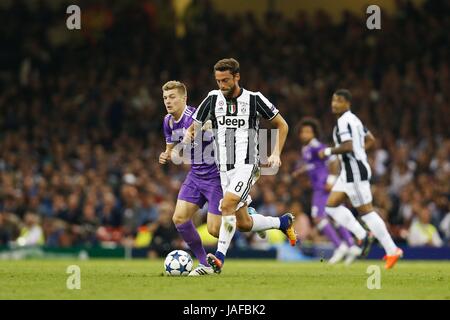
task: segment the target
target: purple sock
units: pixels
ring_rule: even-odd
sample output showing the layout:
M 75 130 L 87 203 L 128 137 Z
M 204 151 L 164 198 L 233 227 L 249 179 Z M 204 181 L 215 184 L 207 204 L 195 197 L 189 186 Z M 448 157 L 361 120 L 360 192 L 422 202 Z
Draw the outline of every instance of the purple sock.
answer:
M 208 266 L 206 258 L 206 253 L 204 248 L 200 237 L 191 219 L 183 224 L 176 225 L 176 228 L 185 242 L 186 242 L 192 251 L 195 256 L 199 261 L 203 265 Z
M 349 247 L 353 246 L 354 244 L 354 240 L 348 229 L 344 228 L 346 227 L 339 226 L 337 229 L 340 235 L 345 241 Z
M 319 230 L 323 234 L 333 243 L 336 248 L 339 247 L 342 242 L 338 235 L 336 231 L 327 219 L 323 219 L 319 222 L 318 226 Z

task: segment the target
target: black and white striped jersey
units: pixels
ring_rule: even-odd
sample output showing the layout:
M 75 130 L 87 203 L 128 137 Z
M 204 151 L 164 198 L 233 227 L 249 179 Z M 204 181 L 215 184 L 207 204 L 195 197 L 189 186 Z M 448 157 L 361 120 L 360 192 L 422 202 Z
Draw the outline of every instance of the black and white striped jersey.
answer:
M 333 131 L 333 138 L 336 146 L 338 146 L 345 141 L 352 140 L 353 148 L 353 152 L 338 155 L 341 166 L 341 174 L 345 177 L 347 182 L 366 181 L 370 179 L 371 175 L 371 171 L 370 166 L 367 160 L 367 156 L 365 150 L 365 140 L 368 130 L 363 125 L 359 118 L 349 110 L 341 115 L 338 119 Z
M 259 158 L 258 139 L 259 121 L 261 116 L 266 119 L 272 120 L 279 112 L 273 104 L 259 92 L 253 92 L 242 88 L 238 97 L 230 99 L 225 98 L 220 90 L 214 90 L 210 92 L 197 109 L 193 117 L 194 120 L 203 124 L 208 120 L 211 120 L 213 129 L 215 134 L 215 148 L 216 160 L 220 167 L 220 171 L 226 171 L 234 169 L 236 165 L 243 164 L 259 164 Z

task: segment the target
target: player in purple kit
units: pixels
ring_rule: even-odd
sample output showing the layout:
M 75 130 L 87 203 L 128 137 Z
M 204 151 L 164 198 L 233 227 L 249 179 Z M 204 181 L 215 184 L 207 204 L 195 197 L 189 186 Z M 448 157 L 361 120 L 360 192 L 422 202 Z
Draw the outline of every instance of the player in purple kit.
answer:
M 207 262 L 206 253 L 199 235 L 192 221 L 194 214 L 208 202 L 207 226 L 209 234 L 218 237 L 221 223 L 221 213 L 219 210 L 219 203 L 223 196 L 219 172 L 214 161 L 214 157 L 212 154 L 211 159 L 201 159 L 201 161 L 195 161 L 194 156 L 195 148 L 192 148 L 191 169 L 186 178 L 179 192 L 175 210 L 173 217 L 173 221 L 178 231 L 183 239 L 189 246 L 192 251 L 199 261 L 199 266 L 190 272 L 189 276 L 196 276 L 214 274 L 213 270 Z M 191 124 L 193 120 L 192 117 L 196 109 L 186 105 L 187 99 L 187 90 L 185 85 L 178 81 L 170 81 L 162 86 L 164 103 L 168 113 L 164 119 L 163 126 L 164 134 L 166 141 L 166 150 L 162 152 L 159 158 L 159 163 L 164 164 L 171 160 L 171 154 L 176 144 L 182 141 L 185 131 Z M 212 143 L 212 139 L 208 141 L 204 141 L 201 149 L 203 150 Z
M 305 118 L 300 122 L 299 131 L 299 138 L 302 144 L 302 165 L 293 173 L 294 177 L 304 173 L 308 173 L 313 191 L 311 214 L 316 225 L 322 234 L 323 234 L 335 245 L 335 250 L 333 255 L 329 261 L 330 265 L 341 261 L 346 256 L 345 263 L 350 265 L 361 253 L 362 249 L 355 245 L 353 237 L 347 229 L 341 226 L 337 226 L 337 232 L 332 224 L 327 217 L 325 210 L 326 203 L 332 186 L 336 178 L 334 175 L 329 174 L 329 169 L 327 163 L 327 159 L 321 159 L 318 154 L 320 150 L 324 149 L 327 147 L 317 139 L 320 135 L 320 126 L 317 120 L 312 118 Z

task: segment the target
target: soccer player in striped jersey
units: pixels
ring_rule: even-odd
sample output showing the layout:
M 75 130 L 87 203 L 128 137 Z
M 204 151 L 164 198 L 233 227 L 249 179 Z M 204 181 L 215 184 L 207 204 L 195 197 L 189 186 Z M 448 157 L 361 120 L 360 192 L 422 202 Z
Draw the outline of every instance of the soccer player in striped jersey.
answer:
M 221 220 L 221 213 L 219 209 L 219 203 L 222 197 L 222 190 L 220 182 L 220 176 L 214 161 L 197 163 L 192 160 L 191 169 L 182 185 L 178 195 L 175 211 L 172 219 L 180 235 L 190 248 L 199 261 L 199 266 L 190 272 L 189 276 L 194 276 L 214 274 L 214 272 L 207 262 L 206 253 L 199 235 L 192 221 L 194 214 L 208 202 L 207 226 L 209 234 L 218 237 Z M 192 116 L 195 112 L 195 108 L 186 105 L 187 99 L 187 90 L 185 85 L 178 81 L 169 81 L 162 86 L 164 104 L 168 113 L 165 117 L 163 123 L 163 129 L 166 142 L 166 150 L 162 152 L 159 158 L 159 164 L 165 164 L 171 160 L 172 151 L 177 143 L 181 142 L 185 132 L 193 122 Z M 202 149 L 206 148 L 212 142 L 211 139 L 202 145 Z M 194 149 L 192 149 L 192 159 L 194 156 Z
M 212 144 L 212 137 L 205 133 L 202 137 L 200 154 L 196 154 L 196 148 L 190 148 L 191 169 L 182 185 L 178 195 L 173 221 L 178 231 L 199 261 L 199 265 L 188 276 L 201 276 L 215 273 L 207 262 L 206 254 L 199 235 L 192 221 L 194 214 L 208 202 L 207 225 L 208 232 L 215 237 L 219 237 L 219 230 L 221 223 L 221 213 L 219 209 L 220 201 L 223 196 L 219 173 L 215 160 L 214 155 L 204 151 Z M 171 160 L 172 151 L 176 145 L 181 142 L 187 129 L 191 126 L 193 120 L 192 116 L 195 112 L 195 108 L 186 105 L 187 99 L 187 90 L 185 85 L 178 81 L 169 81 L 162 87 L 164 103 L 168 114 L 164 117 L 163 128 L 166 144 L 166 150 L 159 156 L 159 163 L 164 164 Z M 248 207 L 250 213 L 254 212 L 254 208 Z M 208 123 L 202 129 L 207 129 Z
M 341 88 L 333 94 L 331 108 L 337 119 L 337 123 L 333 131 L 333 138 L 336 146 L 319 151 L 320 158 L 324 158 L 334 154 L 338 155 L 341 166 L 341 171 L 328 199 L 326 206 L 326 212 L 337 222 L 348 229 L 363 243 L 369 243 L 370 236 L 348 209 L 340 205 L 348 198 L 374 236 L 387 252 L 383 260 L 386 260 L 385 269 L 391 269 L 403 254 L 402 250 L 396 246 L 389 233 L 383 220 L 374 210 L 372 203 L 372 196 L 370 188 L 371 169 L 367 160 L 366 150 L 373 146 L 375 138 L 363 125 L 359 118 L 350 111 L 352 97 L 350 91 Z
M 278 217 L 268 217 L 255 213 L 249 216 L 246 205 L 251 201 L 249 194 L 252 186 L 257 180 L 260 174 L 258 140 L 259 119 L 262 117 L 270 121 L 278 130 L 276 144 L 268 160 L 268 165 L 272 167 L 279 167 L 281 163 L 280 157 L 288 132 L 288 125 L 274 105 L 259 92 L 254 92 L 241 88 L 239 84 L 240 76 L 239 64 L 234 58 L 219 60 L 214 67 L 214 74 L 219 90 L 211 91 L 198 108 L 193 117 L 196 122 L 195 131 L 197 132 L 207 120 L 211 120 L 212 126 L 215 133 L 216 156 L 220 169 L 220 176 L 224 197 L 221 204 L 222 216 L 222 221 L 219 233 L 219 241 L 217 250 L 215 254 L 208 254 L 208 262 L 214 269 L 216 273 L 220 273 L 232 238 L 237 228 L 242 231 L 262 231 L 270 229 L 279 229 L 285 233 L 294 247 L 297 239 L 293 226 L 293 216 L 290 212 Z M 186 137 L 192 136 L 192 131 Z M 191 131 L 195 130 L 192 126 Z
M 319 151 L 323 150 L 326 146 L 318 140 L 320 133 L 320 126 L 317 120 L 312 118 L 305 118 L 300 122 L 299 129 L 299 139 L 303 146 L 301 151 L 302 161 L 302 165 L 292 173 L 294 177 L 304 173 L 308 174 L 313 191 L 311 214 L 315 224 L 322 234 L 324 234 L 333 244 L 335 248 L 334 254 L 329 261 L 331 265 L 339 262 L 345 258 L 345 264 L 350 264 L 361 254 L 361 250 L 359 246 L 355 245 L 353 237 L 345 227 L 341 226 L 337 226 L 337 232 L 331 221 L 330 222 L 325 211 L 325 206 L 331 189 L 337 177 L 329 173 L 328 163 L 331 157 L 326 157 L 322 159 L 319 156 Z

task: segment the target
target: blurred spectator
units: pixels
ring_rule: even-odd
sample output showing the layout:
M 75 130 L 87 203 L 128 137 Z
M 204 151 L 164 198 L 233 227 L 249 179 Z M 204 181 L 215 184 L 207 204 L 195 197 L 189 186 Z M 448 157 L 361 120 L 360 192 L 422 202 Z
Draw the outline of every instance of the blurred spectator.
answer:
M 82 216 L 78 232 L 79 232 L 80 242 L 84 244 L 93 244 L 95 245 L 97 241 L 96 236 L 96 232 L 99 226 L 100 226 L 100 222 L 96 214 L 94 206 L 91 204 L 85 204 L 83 209 Z
M 10 237 L 10 236 L 6 228 L 5 227 L 5 220 L 6 220 L 3 212 L 0 212 L 0 245 L 4 245 L 8 244 Z
M 442 220 L 440 224 L 439 228 L 442 232 L 444 236 L 446 244 L 450 244 L 450 206 L 449 204 L 448 210 L 446 214 Z
M 391 172 L 391 183 L 390 190 L 392 194 L 397 195 L 399 194 L 401 189 L 406 185 L 412 181 L 414 177 L 415 163 L 408 160 L 408 151 L 406 147 L 402 146 L 396 151 L 395 156 L 394 165 Z
M 24 225 L 21 229 L 19 238 L 17 240 L 17 244 L 20 246 L 29 246 L 44 245 L 44 234 L 41 226 L 40 225 L 40 217 L 36 214 L 31 212 L 27 212 L 24 218 Z
M 174 210 L 174 206 L 169 203 L 164 203 L 160 205 L 159 213 L 159 217 L 157 221 L 150 225 L 149 229 L 152 234 L 152 240 L 150 245 L 148 254 L 150 258 L 164 257 L 171 251 L 181 247 L 181 240 L 175 227 L 172 221 L 172 217 Z
M 409 230 L 408 241 L 409 246 L 428 246 L 439 247 L 443 245 L 443 243 L 435 226 L 430 223 L 431 217 L 430 211 L 426 205 L 421 205 L 417 210 L 417 217 L 413 221 Z
M 99 211 L 99 217 L 101 225 L 105 226 L 114 227 L 119 227 L 121 224 L 121 217 L 120 212 L 116 203 L 116 199 L 113 193 L 109 192 L 103 195 L 103 203 Z

